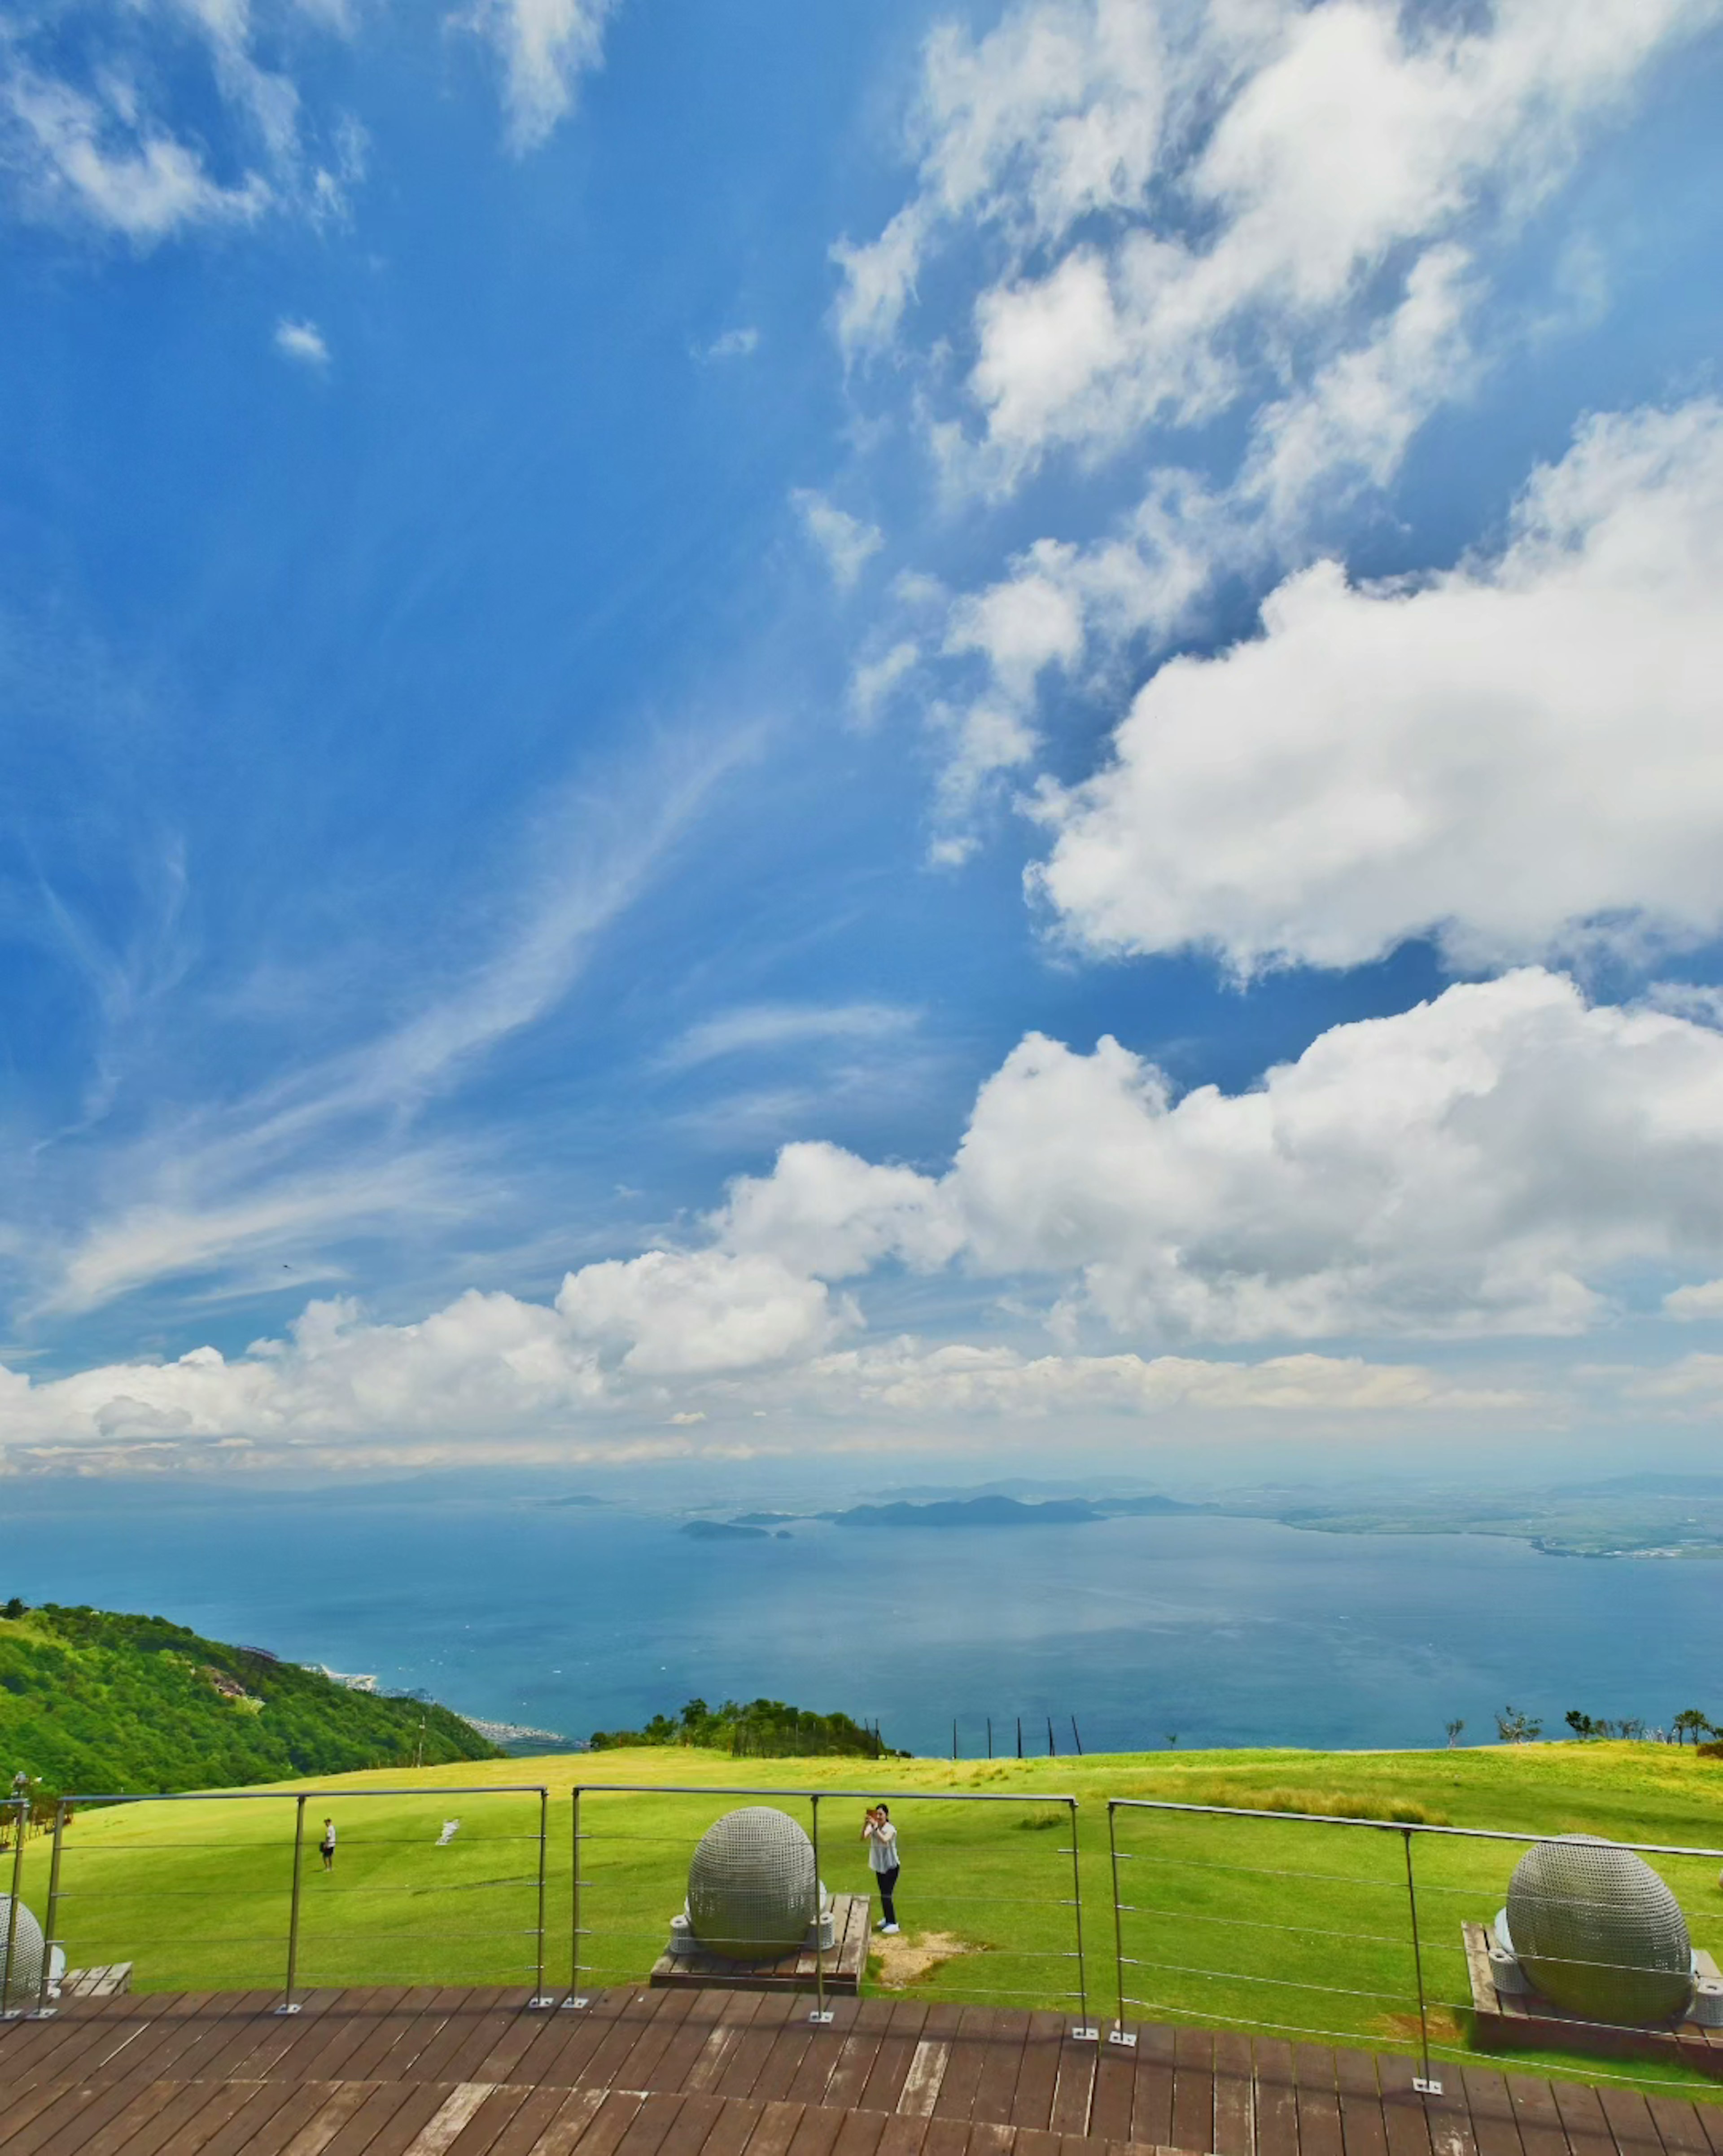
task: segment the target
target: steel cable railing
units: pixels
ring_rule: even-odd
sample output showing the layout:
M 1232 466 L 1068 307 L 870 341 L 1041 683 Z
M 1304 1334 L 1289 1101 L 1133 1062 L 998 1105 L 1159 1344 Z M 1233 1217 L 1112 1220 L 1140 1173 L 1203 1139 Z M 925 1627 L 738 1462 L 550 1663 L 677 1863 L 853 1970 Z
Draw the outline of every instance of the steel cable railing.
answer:
M 918 1883 L 928 1875 L 919 1867 L 910 1872 L 918 1914 L 989 1908 L 1014 1912 L 1017 1937 L 960 1948 L 991 1963 L 1069 1967 L 1069 1984 L 985 1984 L 986 1998 L 1068 2003 L 1075 2008 L 1074 2034 L 1093 2040 L 1082 1933 L 1081 1883 L 1075 1798 L 1062 1794 L 824 1789 L 590 1783 L 572 1791 L 571 1989 L 564 2005 L 577 2009 L 589 2005 L 582 1981 L 609 1970 L 635 1981 L 644 1974 L 638 1956 L 605 1953 L 606 1943 L 654 1939 L 665 1949 L 671 1912 L 681 1906 L 685 1872 L 650 1853 L 674 1849 L 688 1860 L 710 1819 L 683 1835 L 659 1832 L 648 1807 L 700 1800 L 714 1818 L 724 1799 L 790 1801 L 804 1810 L 817 1878 L 825 1876 L 821 1857 L 823 1826 L 828 1855 L 830 1804 L 885 1801 L 909 1816 L 920 1807 L 1015 1808 L 1019 1813 L 1057 1807 L 1057 1823 L 1069 1825 L 1069 1835 L 1045 1853 L 1070 1867 L 1068 1894 L 968 1892 L 981 1881 L 962 1877 L 955 1887 Z M 612 1921 L 594 1924 L 592 1912 L 625 1893 L 638 1901 L 647 1880 L 663 1898 L 664 1927 L 648 1933 Z M 813 2020 L 828 2021 L 828 1980 L 844 1946 L 841 1938 L 827 1951 L 809 1953 Z M 632 1805 L 639 1823 L 618 1830 L 598 1827 L 601 1802 L 605 1814 L 618 1804 Z M 953 1852 L 947 1836 L 936 1839 L 940 1862 L 947 1866 L 980 1861 L 977 1851 Z M 1070 1944 L 1043 1943 L 1045 1922 L 1055 1912 Z M 1007 1845 L 990 1838 L 985 1860 L 997 1866 Z

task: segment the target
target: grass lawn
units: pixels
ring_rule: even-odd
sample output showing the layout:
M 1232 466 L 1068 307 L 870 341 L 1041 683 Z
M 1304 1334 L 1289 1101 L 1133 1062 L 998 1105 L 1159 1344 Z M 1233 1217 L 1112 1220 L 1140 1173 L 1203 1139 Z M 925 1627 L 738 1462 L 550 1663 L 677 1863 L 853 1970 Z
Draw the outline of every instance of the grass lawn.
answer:
M 869 1779 L 849 1760 L 739 1761 L 709 1752 L 652 1749 L 336 1777 L 306 1803 L 299 1984 L 530 1982 L 537 1967 L 539 1798 L 503 1785 L 543 1782 L 550 1790 L 545 1973 L 553 1989 L 571 1976 L 571 1784 L 582 1782 L 582 1984 L 638 1979 L 661 1950 L 698 1834 L 734 1802 L 724 1785 L 831 1791 L 820 1804 L 821 1873 L 834 1891 L 867 1888 L 859 1799 L 840 1789 L 890 1795 L 905 1856 L 900 1905 L 906 1943 L 943 1954 L 911 1979 L 916 1996 L 1076 2008 L 1078 1979 L 1069 1814 L 1047 1794 L 1077 1796 L 1090 2016 L 1115 2010 L 1115 1961 L 1107 1840 L 1107 1799 L 1139 1797 L 1547 1833 L 1587 1831 L 1623 1840 L 1723 1846 L 1723 1763 L 1664 1746 L 1596 1743 L 1401 1753 L 1234 1752 L 998 1762 L 888 1761 Z M 1296 2030 L 1408 2050 L 1418 2026 L 1403 1835 L 1397 1832 L 1121 1810 L 1117 1815 L 1126 2017 Z M 268 1989 L 285 1973 L 296 1784 L 223 1801 L 152 1802 L 79 1815 L 65 1832 L 59 1930 L 74 1966 L 129 1958 L 138 1989 Z M 1459 1927 L 1494 1916 L 1520 1852 L 1515 1845 L 1413 1836 L 1424 1979 L 1438 2041 L 1463 2049 L 1467 1993 Z M 1659 1858 L 1700 1945 L 1723 1952 L 1723 1896 L 1714 1861 Z M 1541 2052 L 1526 2061 L 1539 2070 L 1621 2075 L 1723 2097 L 1723 2089 L 1674 2068 L 1565 2061 Z M 25 1898 L 43 1908 L 49 1864 L 46 1837 L 27 1846 Z M 336 1867 L 325 1876 L 315 1845 L 326 1812 L 338 1824 Z M 917 1801 L 967 1793 L 1007 1799 L 982 1804 Z M 811 1825 L 807 1799 L 781 1799 L 782 1808 Z M 649 1784 L 644 1795 L 592 1787 Z

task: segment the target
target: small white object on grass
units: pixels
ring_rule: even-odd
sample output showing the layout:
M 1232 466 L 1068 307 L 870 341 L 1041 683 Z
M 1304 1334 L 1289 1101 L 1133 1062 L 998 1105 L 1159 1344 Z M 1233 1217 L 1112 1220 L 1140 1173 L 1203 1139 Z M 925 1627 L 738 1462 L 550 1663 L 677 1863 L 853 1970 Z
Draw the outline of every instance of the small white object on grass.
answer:
M 458 1818 L 445 1821 L 435 1846 L 447 1846 L 453 1840 L 459 1827 L 460 1821 Z

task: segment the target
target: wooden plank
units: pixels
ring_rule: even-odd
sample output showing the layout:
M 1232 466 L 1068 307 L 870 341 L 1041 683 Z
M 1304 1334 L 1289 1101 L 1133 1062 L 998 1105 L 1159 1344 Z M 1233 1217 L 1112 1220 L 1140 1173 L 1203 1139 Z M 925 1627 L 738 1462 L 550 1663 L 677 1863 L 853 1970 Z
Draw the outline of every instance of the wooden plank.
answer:
M 925 2001 L 901 1999 L 894 2001 L 859 2102 L 863 2107 L 893 2113 L 926 2022 L 927 2006 Z
M 492 2156 L 500 2136 L 519 2113 L 524 2103 L 537 2092 L 521 2087 L 493 2087 L 451 2145 L 448 2156 Z
M 970 2107 L 972 2119 L 978 2124 L 1008 2126 L 1014 2124 L 1018 2083 L 1023 2065 L 1031 2025 L 1031 2016 L 1021 2009 L 996 2009 L 993 2027 Z
M 434 2112 L 441 2098 L 438 2089 L 398 2079 L 377 2082 L 366 2099 L 341 2126 L 327 2144 L 328 2156 L 402 2156 L 413 2137 Z
M 657 2092 L 645 2095 L 635 2116 L 617 2145 L 616 2156 L 658 2156 L 685 2101 L 680 2093 Z
M 483 2062 L 523 2020 L 536 2022 L 555 2010 L 532 2010 L 527 2003 L 535 1994 L 528 1987 L 518 1986 L 490 1992 L 482 2007 L 464 2018 L 464 2035 L 447 2055 L 438 2077 L 456 2082 L 475 2081 L 498 2082 L 503 2076 L 479 2071 Z
M 1664 2156 L 1665 2144 L 1646 2097 L 1637 2091 L 1623 2087 L 1611 2088 L 1600 2087 L 1596 2091 L 1607 2128 L 1622 2156 Z
M 920 2156 L 928 2129 L 928 2121 L 920 2118 L 899 2115 L 894 2112 L 887 2120 L 877 2147 L 877 2156 Z
M 726 2070 L 729 2056 L 761 2004 L 761 1994 L 726 1994 L 723 2010 L 706 2036 L 693 2062 L 684 2071 L 683 2087 L 690 2092 L 715 2093 Z
M 1650 2097 L 1647 2110 L 1668 2156 L 1712 2156 L 1712 2145 L 1700 2113 L 1711 2109 L 1669 2095 Z
M 668 2050 L 701 1994 L 688 1991 L 651 1994 L 635 2028 L 634 2041 L 628 2051 L 616 2062 L 611 2077 L 613 2086 L 646 2091 L 654 2087 L 653 2070 Z
M 1518 2119 L 1505 2077 L 1498 2072 L 1468 2066 L 1456 2068 L 1454 2076 L 1465 2092 L 1472 2132 L 1479 2156 L 1524 2156 Z
M 766 2102 L 760 2106 L 756 2128 L 746 2145 L 745 2156 L 787 2156 L 788 2145 L 800 2121 L 802 2107 L 779 2102 Z
M 731 1996 L 725 1993 L 707 1991 L 688 1994 L 686 2011 L 668 2027 L 668 2040 L 661 2053 L 636 2085 L 644 2087 L 682 2091 L 687 2086 L 687 2076 L 704 2053 L 715 2029 L 720 2025 Z
M 1281 2039 L 1258 2039 L 1253 2051 L 1255 2080 L 1256 2138 L 1259 2156 L 1299 2156 L 1299 2111 L 1296 2074 L 1291 2045 Z M 1168 2132 L 1161 2138 L 1172 2140 L 1169 2121 Z
M 750 2099 L 712 2099 L 720 2108 L 700 2156 L 742 2156 L 765 2108 Z
M 205 2145 L 201 2156 L 249 2156 L 249 2152 L 260 2148 L 276 2133 L 276 2121 L 294 2097 L 295 2085 L 284 2082 L 254 2082 L 243 2084 L 249 2090 L 249 2099 L 244 2111 L 228 2122 Z
M 136 2099 L 137 2084 L 115 2082 L 105 2084 L 90 2083 L 69 2091 L 59 2084 L 49 2084 L 49 2104 L 19 2128 L 16 2138 L 8 2144 L 8 2156 L 62 2156 L 62 2153 L 82 2149 L 110 2119 Z
M 879 2144 L 889 2122 L 887 2114 L 848 2110 L 840 2113 L 842 2123 L 831 2156 L 878 2156 Z
M 1088 2132 L 1094 2138 L 1118 2142 L 1128 2141 L 1131 2137 L 1131 2124 L 1135 2105 L 1136 2063 L 1133 2051 L 1102 2042 L 1098 2050 Z
M 1387 2137 L 1374 2055 L 1345 2047 L 1334 2054 L 1343 2145 L 1346 2156 L 1388 2156 Z
M 1068 2020 L 1063 2015 L 1045 2009 L 1030 2013 L 1023 2039 L 1010 2123 L 1020 2129 L 1026 2128 L 1048 2130 L 1052 2114 Z
M 577 2122 L 582 2127 L 586 2118 L 603 2099 L 602 2091 L 571 2092 L 560 2087 L 540 2087 L 526 2091 L 520 2104 L 491 2145 L 488 2156 L 530 2156 L 542 2145 L 557 2117 L 567 2114 L 571 2107 L 585 2107 Z M 565 2145 L 572 2148 L 572 2135 L 579 2130 L 572 2119 L 565 2132 Z
M 1334 2052 L 1326 2047 L 1295 2044 L 1292 2047 L 1295 2079 L 1297 2091 L 1300 2156 L 1342 2156 L 1343 2146 Z
M 969 2123 L 964 2118 L 936 2116 L 927 2120 L 926 2134 L 921 2144 L 920 2156 L 966 2156 L 970 2133 Z
M 1059 2072 L 1049 2124 L 1051 2129 L 1063 2134 L 1086 2135 L 1099 2046 L 1094 2043 L 1072 2041 L 1067 2035 L 1060 2047 Z
M 827 2031 L 808 2020 L 809 2008 L 805 1996 L 798 1996 L 782 2019 L 776 2025 L 769 2047 L 748 2093 L 762 2102 L 792 2101 L 791 2087 L 817 2038 L 824 2036 Z
M 1524 2075 L 1510 2074 L 1505 2076 L 1526 2156 L 1567 2156 L 1567 2136 L 1552 2088 L 1548 2082 Z
M 1376 2061 L 1388 2156 L 1434 2156 L 1427 2105 L 1442 2100 L 1426 2097 L 1412 2086 L 1418 2070 L 1414 2061 L 1387 2053 Z
M 612 2156 L 644 2099 L 629 2092 L 580 2091 L 545 2136 L 542 2148 L 554 2156 L 567 2156 L 567 2153 L 578 2147 L 585 2156 Z M 592 2093 L 598 2099 L 590 2105 L 584 2101 Z
M 828 2005 L 834 2018 L 830 2025 L 818 2025 L 785 2093 L 786 2099 L 822 2107 L 828 2107 L 829 2083 L 843 2055 L 847 2039 L 861 2002 L 851 1999 L 830 1999 Z
M 1557 2118 L 1572 2156 L 1617 2156 L 1617 2143 L 1596 2090 L 1580 2083 L 1558 2082 L 1550 2086 Z M 1638 2156 L 1644 2156 L 1644 2142 L 1639 2144 Z
M 1214 2125 L 1212 2148 L 1221 2156 L 1255 2156 L 1254 2069 L 1250 2040 L 1238 2031 L 1218 2031 L 1214 2039 Z
M 1213 2035 L 1209 2030 L 1181 2026 L 1174 2031 L 1172 2118 L 1171 2140 L 1179 2148 L 1205 2152 L 1213 2148 L 1214 2111 Z
M 933 2115 L 951 2054 L 949 2037 L 928 2035 L 920 2039 L 910 2060 L 893 2107 L 897 2115 L 927 2118 Z
M 950 2040 L 951 2051 L 936 2095 L 933 2116 L 970 2120 L 988 2047 L 993 2040 L 998 2010 L 990 2006 L 969 2006 L 960 2010 Z
M 729 2048 L 712 2092 L 721 2096 L 754 2096 L 756 2084 L 765 2071 L 779 2036 L 792 2016 L 803 2010 L 798 1994 L 760 1994 L 755 2011 L 740 2030 L 736 2043 Z
M 848 2110 L 858 2106 L 879 2053 L 881 2039 L 890 2020 L 893 2002 L 876 1996 L 859 2000 L 827 2085 L 823 2101 L 829 2106 Z
M 788 2146 L 787 2156 L 831 2156 L 844 2120 L 844 2113 L 836 2110 L 813 2105 L 804 2107 L 800 2121 Z
M 659 2156 L 702 2156 L 708 2138 L 724 2109 L 722 2100 L 707 2094 L 683 2095 L 674 2124 L 662 2147 Z
M 1134 2143 L 1150 2145 L 1171 2144 L 1174 2076 L 1175 2031 L 1165 2024 L 1138 2024 L 1135 2046 L 1122 2054 L 1132 2062 L 1133 2084 L 1131 2137 Z
M 596 2045 L 590 2049 L 579 2068 L 578 2080 L 593 2085 L 617 2086 L 617 2069 L 633 2049 L 643 2030 L 650 2025 L 660 2003 L 650 1992 L 636 1987 L 628 1993 L 618 2010 L 605 2025 Z
M 92 2133 L 80 2133 L 78 2138 L 62 2144 L 66 2156 L 121 2156 L 172 2100 L 177 2090 L 170 2082 L 131 2082 L 121 2085 L 122 2101 Z M 44 2144 L 44 2156 L 62 2156 L 62 2150 L 51 2141 Z
M 543 2024 L 532 2035 L 510 2071 L 512 2078 L 567 2087 L 581 2085 L 587 2066 L 613 2023 L 630 2010 L 636 1994 L 630 1987 L 618 1987 L 595 1994 L 586 2008 L 567 2010 L 525 2018 Z M 485 2077 L 496 2078 L 487 2060 Z

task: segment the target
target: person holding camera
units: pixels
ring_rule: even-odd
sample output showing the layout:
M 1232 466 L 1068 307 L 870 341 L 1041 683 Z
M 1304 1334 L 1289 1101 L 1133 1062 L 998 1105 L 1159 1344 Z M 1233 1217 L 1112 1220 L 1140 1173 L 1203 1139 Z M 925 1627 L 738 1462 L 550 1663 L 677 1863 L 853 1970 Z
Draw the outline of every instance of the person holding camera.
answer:
M 879 1929 L 882 1935 L 896 1934 L 900 1928 L 896 1918 L 894 1897 L 900 1871 L 896 1830 L 890 1820 L 888 1806 L 882 1802 L 869 1809 L 865 1815 L 862 1837 L 869 1845 L 869 1862 L 875 1876 L 881 1902 L 883 1919 Z

